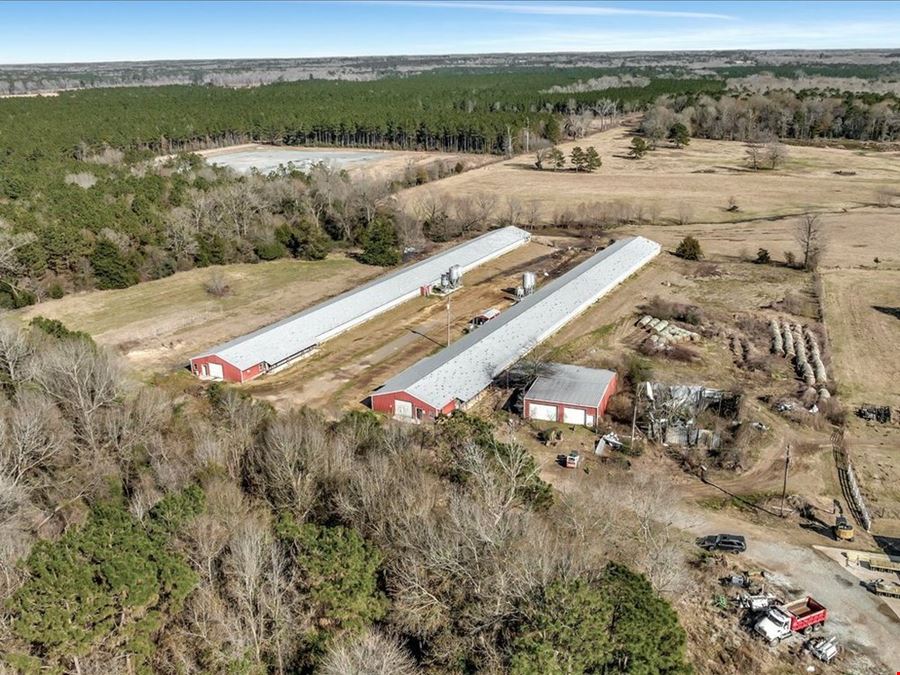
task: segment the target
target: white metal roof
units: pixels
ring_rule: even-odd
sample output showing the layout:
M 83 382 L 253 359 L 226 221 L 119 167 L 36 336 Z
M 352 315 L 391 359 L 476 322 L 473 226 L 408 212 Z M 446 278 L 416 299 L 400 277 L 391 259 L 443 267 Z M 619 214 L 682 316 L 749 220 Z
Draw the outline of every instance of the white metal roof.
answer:
M 612 371 L 565 364 L 547 364 L 547 372 L 538 376 L 524 395 L 525 400 L 534 400 L 587 407 L 597 407 L 610 385 L 616 374 Z
M 409 266 L 398 270 L 269 326 L 215 347 L 192 358 L 216 355 L 242 370 L 263 362 L 273 366 L 282 362 L 301 352 L 418 294 L 421 287 L 439 282 L 442 273 L 447 272 L 451 265 L 459 265 L 464 272 L 526 243 L 531 238 L 529 233 L 516 227 L 509 226 L 485 234 Z
M 459 340 L 434 356 L 424 359 L 386 382 L 375 394 L 405 392 L 439 410 L 455 399 L 466 403 L 491 384 L 493 378 L 655 257 L 661 251 L 660 244 L 641 237 L 632 237 L 618 241 L 543 287 L 482 327 Z

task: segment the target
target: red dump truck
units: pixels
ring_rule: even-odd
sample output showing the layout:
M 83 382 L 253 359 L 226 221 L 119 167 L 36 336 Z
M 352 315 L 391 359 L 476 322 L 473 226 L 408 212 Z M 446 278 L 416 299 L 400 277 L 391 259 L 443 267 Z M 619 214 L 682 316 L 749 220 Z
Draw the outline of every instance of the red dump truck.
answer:
M 827 609 L 821 604 L 810 597 L 805 597 L 786 604 L 770 608 L 766 613 L 755 625 L 756 632 L 766 638 L 770 644 L 775 644 L 794 633 L 807 634 L 821 629 L 827 618 Z

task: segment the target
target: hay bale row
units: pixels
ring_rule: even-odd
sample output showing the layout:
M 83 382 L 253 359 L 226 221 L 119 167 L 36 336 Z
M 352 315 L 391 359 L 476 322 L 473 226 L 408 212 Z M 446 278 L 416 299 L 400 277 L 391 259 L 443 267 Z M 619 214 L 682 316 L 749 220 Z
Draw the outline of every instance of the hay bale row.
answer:
M 772 338 L 772 352 L 783 357 L 785 352 L 784 343 L 780 328 L 776 320 L 772 319 L 770 322 L 770 327 Z
M 790 357 L 794 357 L 796 352 L 795 351 L 794 341 L 790 326 L 787 322 L 782 322 L 782 329 L 784 345 L 784 354 Z

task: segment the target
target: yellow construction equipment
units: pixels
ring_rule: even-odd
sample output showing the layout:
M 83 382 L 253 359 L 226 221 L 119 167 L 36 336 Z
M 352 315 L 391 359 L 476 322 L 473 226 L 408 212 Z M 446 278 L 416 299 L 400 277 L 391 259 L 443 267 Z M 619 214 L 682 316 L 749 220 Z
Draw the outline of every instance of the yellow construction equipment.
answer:
M 853 526 L 844 515 L 842 504 L 839 500 L 834 500 L 835 523 L 832 529 L 835 539 L 841 541 L 853 541 L 855 533 Z

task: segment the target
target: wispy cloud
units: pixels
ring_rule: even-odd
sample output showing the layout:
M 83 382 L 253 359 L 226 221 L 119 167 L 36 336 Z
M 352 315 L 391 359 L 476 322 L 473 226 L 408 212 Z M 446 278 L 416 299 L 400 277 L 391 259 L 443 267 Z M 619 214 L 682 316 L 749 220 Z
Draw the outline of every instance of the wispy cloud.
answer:
M 585 4 L 574 4 L 527 2 L 472 2 L 465 0 L 381 0 L 370 4 L 395 5 L 399 6 L 463 10 L 550 16 L 571 16 L 594 17 L 634 16 L 699 19 L 733 20 L 735 17 L 726 14 L 688 11 L 643 9 L 636 7 L 619 7 Z
M 765 23 L 715 28 L 695 28 L 684 31 L 675 31 L 655 29 L 629 30 L 612 30 L 583 28 L 574 30 L 553 28 L 503 36 L 458 40 L 444 46 L 444 51 L 454 48 L 458 52 L 474 53 L 489 52 L 616 52 L 697 50 L 890 48 L 896 44 L 896 35 L 900 34 L 900 22 L 888 20 L 882 22 L 814 22 L 801 25 L 786 23 Z M 442 49 L 435 45 L 436 54 Z

